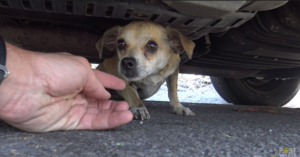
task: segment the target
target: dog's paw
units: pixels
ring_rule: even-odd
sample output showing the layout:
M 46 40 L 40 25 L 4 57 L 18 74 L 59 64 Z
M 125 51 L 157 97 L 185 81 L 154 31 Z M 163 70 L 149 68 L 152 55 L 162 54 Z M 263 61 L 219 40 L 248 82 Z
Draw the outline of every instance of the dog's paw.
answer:
M 195 116 L 194 112 L 192 112 L 189 108 L 182 106 L 180 107 L 174 107 L 173 110 L 176 114 L 180 115 Z
M 147 109 L 142 107 L 137 107 L 139 108 L 133 108 L 129 110 L 132 112 L 133 116 L 134 119 L 138 119 L 145 120 L 150 119 L 150 114 L 149 114 Z

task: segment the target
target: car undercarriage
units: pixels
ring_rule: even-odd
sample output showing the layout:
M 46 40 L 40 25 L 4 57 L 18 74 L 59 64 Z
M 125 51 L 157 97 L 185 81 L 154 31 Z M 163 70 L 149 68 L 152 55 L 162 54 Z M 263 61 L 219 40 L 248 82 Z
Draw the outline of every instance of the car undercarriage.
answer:
M 281 102 L 276 106 L 281 106 L 290 100 L 297 92 L 299 88 L 300 64 L 300 2 L 296 1 L 168 1 L 147 0 L 143 1 L 128 1 L 124 0 L 114 1 L 80 0 L 0 0 L 0 34 L 5 40 L 25 49 L 44 52 L 67 52 L 85 57 L 92 63 L 101 63 L 104 59 L 113 56 L 109 51 L 104 51 L 101 60 L 94 45 L 106 30 L 117 25 L 125 25 L 134 20 L 147 20 L 155 22 L 167 27 L 171 27 L 177 29 L 194 41 L 196 45 L 192 59 L 188 60 L 186 56 L 181 56 L 182 62 L 180 66 L 180 72 L 213 76 L 213 83 L 222 97 L 229 102 L 249 104 L 249 99 L 259 99 L 283 91 L 290 90 L 284 101 L 273 99 Z M 241 93 L 248 95 L 250 94 L 239 91 L 235 93 L 236 87 L 242 85 L 234 85 L 227 80 L 234 81 L 238 80 L 253 93 L 256 93 L 259 97 L 252 96 L 245 97 L 238 100 L 233 98 Z M 270 83 L 274 80 L 286 82 L 284 83 Z M 271 102 L 259 103 L 261 105 L 271 105 Z M 221 87 L 220 82 L 231 86 Z M 290 87 L 284 85 L 292 81 Z M 280 88 L 274 84 L 281 84 Z M 250 103 L 257 103 L 256 100 Z

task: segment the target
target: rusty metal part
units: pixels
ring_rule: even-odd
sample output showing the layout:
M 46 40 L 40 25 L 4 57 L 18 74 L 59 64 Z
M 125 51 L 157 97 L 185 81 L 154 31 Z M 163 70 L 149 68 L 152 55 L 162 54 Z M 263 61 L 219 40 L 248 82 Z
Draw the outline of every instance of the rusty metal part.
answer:
M 101 35 L 97 35 L 92 33 L 87 30 L 64 26 L 57 26 L 47 27 L 42 23 L 38 23 L 28 24 L 28 26 L 24 26 L 20 25 L 16 22 L 12 21 L 7 21 L 7 19 L 2 18 L 0 21 L 2 24 L 0 27 L 0 34 L 6 41 L 28 50 L 38 51 L 43 52 L 68 52 L 77 55 L 83 56 L 94 62 L 100 62 L 97 51 L 95 47 L 95 43 L 100 39 Z M 109 55 L 104 57 L 106 58 L 111 57 L 109 53 L 103 53 Z

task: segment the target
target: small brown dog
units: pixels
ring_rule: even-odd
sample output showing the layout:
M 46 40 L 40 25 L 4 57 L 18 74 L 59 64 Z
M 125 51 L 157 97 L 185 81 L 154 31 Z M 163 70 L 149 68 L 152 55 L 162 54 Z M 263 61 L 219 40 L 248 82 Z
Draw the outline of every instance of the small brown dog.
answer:
M 130 107 L 135 119 L 149 119 L 150 116 L 145 106 L 141 100 L 145 99 L 155 94 L 163 83 L 167 81 L 169 100 L 174 112 L 180 115 L 195 115 L 189 108 L 185 107 L 179 102 L 177 94 L 178 69 L 180 61 L 180 53 L 186 53 L 189 58 L 191 58 L 195 44 L 189 39 L 178 31 L 170 28 L 165 28 L 158 24 L 147 21 L 141 21 L 137 22 L 133 22 L 123 27 L 117 26 L 106 31 L 100 40 L 97 42 L 96 47 L 99 52 L 100 59 L 102 55 L 103 46 L 112 52 L 118 52 L 111 58 L 107 59 L 97 67 L 97 69 L 114 75 L 122 79 L 126 82 L 126 87 L 124 90 L 113 93 L 112 98 L 118 95 L 125 99 Z

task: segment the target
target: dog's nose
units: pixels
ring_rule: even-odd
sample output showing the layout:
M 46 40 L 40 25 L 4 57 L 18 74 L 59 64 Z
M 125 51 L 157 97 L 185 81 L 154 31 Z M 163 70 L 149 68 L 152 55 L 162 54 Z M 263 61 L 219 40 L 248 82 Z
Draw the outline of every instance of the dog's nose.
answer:
M 125 70 L 130 70 L 134 68 L 135 68 L 136 64 L 136 62 L 135 58 L 129 57 L 122 59 L 121 64 L 122 68 Z

